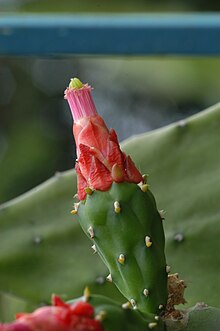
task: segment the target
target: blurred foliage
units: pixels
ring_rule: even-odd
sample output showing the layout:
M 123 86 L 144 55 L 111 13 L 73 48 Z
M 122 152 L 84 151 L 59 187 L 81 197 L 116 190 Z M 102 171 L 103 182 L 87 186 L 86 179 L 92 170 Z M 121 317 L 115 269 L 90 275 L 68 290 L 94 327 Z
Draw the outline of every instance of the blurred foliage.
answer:
M 63 1 L 55 0 L 0 0 L 0 9 L 6 10 L 14 10 L 24 12 L 67 12 L 72 13 L 90 12 L 88 13 L 97 12 L 142 12 L 140 13 L 146 12 L 165 11 L 174 12 L 181 11 L 179 12 L 190 11 L 216 11 L 220 10 L 220 4 L 218 0 L 210 1 L 208 2 L 204 0 L 169 0 L 165 1 L 161 0 L 156 1 L 150 0 L 123 0 L 119 1 L 115 0 L 107 1 L 109 0 L 61 0 Z
M 99 112 L 105 119 L 109 127 L 113 127 L 118 131 L 120 140 L 132 135 L 150 130 L 164 125 L 179 119 L 217 102 L 219 98 L 220 72 L 220 60 L 216 58 L 186 59 L 181 58 L 101 57 L 74 57 L 65 59 L 47 58 L 0 58 L 0 190 L 0 203 L 10 199 L 26 191 L 52 176 L 55 172 L 73 168 L 75 156 L 72 134 L 72 120 L 67 104 L 63 99 L 63 91 L 69 82 L 69 78 L 73 75 L 79 76 L 84 82 L 88 81 L 95 87 L 93 94 Z
M 62 170 L 67 168 L 63 165 L 69 159 L 73 161 L 71 157 L 72 138 L 66 127 L 65 119 L 62 115 L 62 110 L 59 106 L 62 95 L 62 88 L 58 96 L 51 95 L 47 103 L 48 96 L 39 89 L 34 87 L 31 75 L 32 74 L 28 67 L 28 60 L 21 61 L 13 59 L 0 59 L 0 85 L 3 86 L 3 92 L 0 99 L 0 178 L 1 185 L 0 196 L 0 202 L 11 198 L 38 184 L 55 173 L 56 169 Z M 13 90 L 9 98 L 7 97 L 12 85 Z M 69 162 L 69 167 L 73 167 L 73 163 Z M 68 118 L 70 127 L 71 120 Z
M 50 58 L 0 58 L 0 184 L 0 203 L 10 199 L 28 190 L 51 176 L 57 171 L 65 170 L 73 167 L 75 156 L 71 132 L 71 121 L 69 111 L 63 100 L 63 91 L 71 75 L 77 75 L 85 81 L 89 81 L 96 89 L 94 94 L 100 113 L 105 116 L 108 125 L 117 128 L 120 140 L 134 134 L 146 131 L 166 124 L 190 114 L 217 102 L 219 98 L 218 88 L 220 79 L 220 63 L 219 59 L 145 58 L 86 57 L 82 58 L 73 57 L 64 59 Z M 163 1 L 143 0 L 134 1 L 130 0 L 115 1 L 101 0 L 0 0 L 0 13 L 28 12 L 53 13 L 93 13 L 98 12 L 107 13 L 169 11 L 218 10 L 220 5 L 218 1 L 207 2 L 203 0 L 186 1 L 174 0 Z

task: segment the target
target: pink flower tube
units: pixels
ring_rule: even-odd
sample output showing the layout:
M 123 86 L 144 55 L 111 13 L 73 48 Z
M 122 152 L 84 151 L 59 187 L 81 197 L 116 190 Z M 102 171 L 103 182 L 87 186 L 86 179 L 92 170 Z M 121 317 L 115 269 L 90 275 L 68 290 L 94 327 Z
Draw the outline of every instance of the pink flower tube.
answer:
M 108 190 L 113 182 L 125 182 L 138 183 L 142 181 L 142 176 L 135 166 L 131 158 L 121 151 L 118 141 L 116 132 L 112 129 L 108 130 L 107 126 L 101 117 L 97 113 L 91 94 L 92 87 L 87 84 L 83 84 L 76 78 L 71 79 L 69 87 L 65 90 L 65 97 L 69 104 L 72 114 L 74 122 L 73 129 L 73 133 L 75 138 L 78 158 L 75 166 L 78 182 L 78 196 L 80 200 L 85 200 L 87 189 L 104 191 Z

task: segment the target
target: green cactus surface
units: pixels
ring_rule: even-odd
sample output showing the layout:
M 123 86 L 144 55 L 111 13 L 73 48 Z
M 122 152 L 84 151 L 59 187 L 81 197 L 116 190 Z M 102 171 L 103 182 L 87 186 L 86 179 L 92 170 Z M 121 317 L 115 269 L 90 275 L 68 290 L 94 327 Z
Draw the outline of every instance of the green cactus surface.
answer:
M 186 310 L 182 310 L 183 319 L 178 320 L 169 319 L 165 321 L 167 331 L 219 331 L 220 321 L 220 309 L 208 306 L 203 303 L 199 303 L 194 306 Z
M 9 321 L 13 319 L 16 312 L 27 311 L 33 311 L 36 305 L 32 304 L 31 303 L 23 299 L 16 297 L 13 295 L 6 293 L 0 293 L 0 321 Z
M 164 252 L 165 239 L 163 230 L 162 219 L 157 209 L 153 194 L 148 190 L 144 193 L 138 185 L 130 183 L 113 183 L 110 189 L 106 192 L 96 191 L 91 195 L 87 195 L 87 199 L 79 203 L 77 215 L 74 216 L 80 223 L 84 231 L 92 240 L 94 250 L 97 250 L 99 254 L 108 268 L 109 272 L 108 280 L 113 281 L 121 292 L 131 303 L 134 309 L 137 309 L 145 313 L 159 314 L 166 305 L 167 299 L 167 277 L 166 264 Z
M 171 267 L 171 271 L 178 272 L 188 285 L 185 296 L 189 307 L 202 300 L 209 305 L 220 307 L 219 297 L 220 289 L 220 257 L 219 253 L 220 209 L 219 205 L 220 187 L 220 155 L 218 148 L 220 141 L 220 106 L 219 104 L 185 120 L 154 131 L 131 138 L 122 144 L 122 148 L 127 154 L 131 154 L 133 159 L 141 172 L 150 174 L 148 181 L 157 198 L 158 208 L 166 210 L 164 223 L 166 238 L 166 250 L 167 262 Z M 58 174 L 48 181 L 20 197 L 1 205 L 0 210 L 0 289 L 2 293 L 0 305 L 4 305 L 4 309 L 0 309 L 1 320 L 12 319 L 14 314 L 18 309 L 13 300 L 4 299 L 8 293 L 34 305 L 44 302 L 48 303 L 52 292 L 62 295 L 63 299 L 81 295 L 83 289 L 87 284 L 94 293 L 104 294 L 119 301 L 124 302 L 113 284 L 104 281 L 104 277 L 107 273 L 107 269 L 98 257 L 92 253 L 89 240 L 85 236 L 77 222 L 71 221 L 74 217 L 70 214 L 73 204 L 73 196 L 76 192 L 76 178 L 73 170 Z M 210 319 L 215 319 L 210 312 Z M 5 315 L 6 309 L 10 314 Z
M 198 304 L 194 307 L 189 309 L 187 313 L 188 313 L 188 322 L 185 328 L 185 331 L 219 331 L 220 325 L 220 309 L 215 308 L 213 307 L 209 307 L 205 305 L 201 304 Z M 173 329 L 176 331 L 178 330 Z

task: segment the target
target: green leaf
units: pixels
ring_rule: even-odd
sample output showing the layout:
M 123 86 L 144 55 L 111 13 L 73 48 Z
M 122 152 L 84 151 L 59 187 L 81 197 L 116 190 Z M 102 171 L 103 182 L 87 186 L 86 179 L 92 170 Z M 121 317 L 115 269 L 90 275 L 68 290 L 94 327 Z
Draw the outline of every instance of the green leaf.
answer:
M 181 277 L 188 283 L 186 298 L 189 304 L 194 304 L 198 301 L 205 301 L 208 305 L 219 306 L 220 283 L 219 279 L 220 269 L 219 240 L 220 224 L 220 209 L 219 205 L 220 187 L 220 155 L 219 151 L 220 137 L 220 106 L 216 105 L 210 109 L 188 119 L 184 122 L 177 123 L 161 129 L 129 139 L 122 144 L 123 150 L 130 154 L 142 172 L 150 174 L 149 181 L 151 189 L 154 193 L 158 202 L 158 208 L 166 210 L 166 218 L 164 222 L 167 241 L 166 247 L 168 264 L 170 264 L 173 272 L 179 272 Z M 113 284 L 106 283 L 102 284 L 104 278 L 108 273 L 105 267 L 97 256 L 92 253 L 90 241 L 84 236 L 78 224 L 73 222 L 70 212 L 73 206 L 73 196 L 76 190 L 76 179 L 73 171 L 69 171 L 62 174 L 58 174 L 48 181 L 20 197 L 2 205 L 0 209 L 0 291 L 7 292 L 36 304 L 49 301 L 51 293 L 61 294 L 64 299 L 81 295 L 84 287 L 88 285 L 93 293 L 104 294 L 118 300 L 123 300 Z

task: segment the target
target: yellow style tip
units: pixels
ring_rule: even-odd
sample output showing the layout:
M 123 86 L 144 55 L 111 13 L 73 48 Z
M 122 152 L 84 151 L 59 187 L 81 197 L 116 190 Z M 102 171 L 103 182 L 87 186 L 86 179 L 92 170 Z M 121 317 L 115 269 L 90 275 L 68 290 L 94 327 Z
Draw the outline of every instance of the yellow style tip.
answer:
M 69 88 L 74 89 L 79 89 L 83 87 L 84 85 L 79 79 L 75 77 L 76 78 L 71 78 L 69 85 Z

